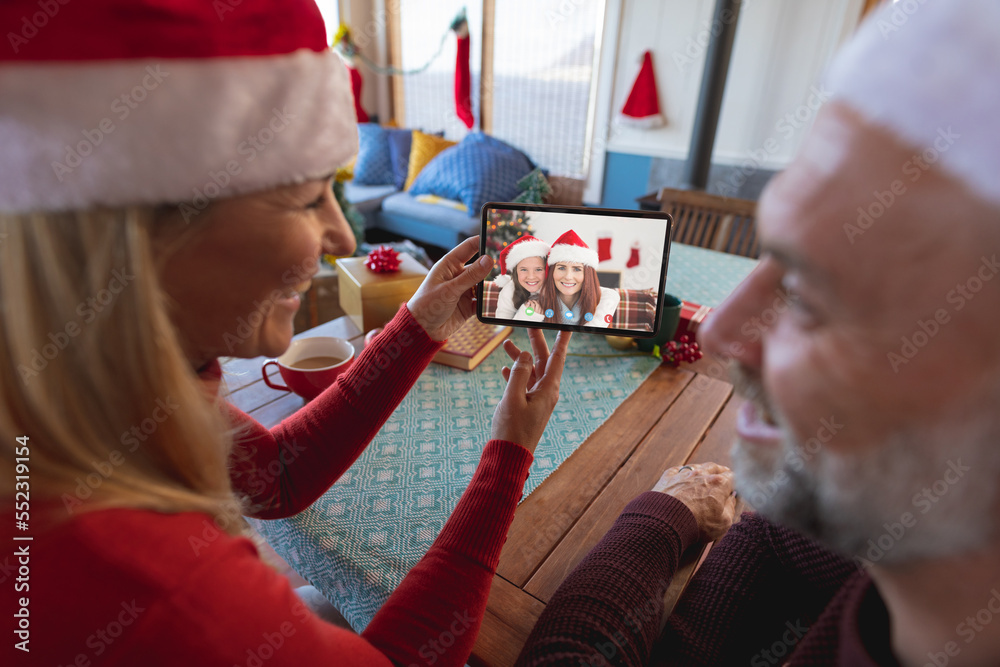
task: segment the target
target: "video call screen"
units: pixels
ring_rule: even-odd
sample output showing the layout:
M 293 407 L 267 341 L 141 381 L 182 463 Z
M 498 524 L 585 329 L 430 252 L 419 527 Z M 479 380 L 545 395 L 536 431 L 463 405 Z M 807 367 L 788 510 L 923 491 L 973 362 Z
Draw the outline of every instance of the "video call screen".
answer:
M 479 286 L 478 318 L 484 322 L 531 327 L 557 329 L 645 337 L 654 336 L 660 317 L 669 251 L 670 217 L 667 213 L 539 205 L 488 203 L 483 207 L 480 251 L 495 259 L 494 271 Z

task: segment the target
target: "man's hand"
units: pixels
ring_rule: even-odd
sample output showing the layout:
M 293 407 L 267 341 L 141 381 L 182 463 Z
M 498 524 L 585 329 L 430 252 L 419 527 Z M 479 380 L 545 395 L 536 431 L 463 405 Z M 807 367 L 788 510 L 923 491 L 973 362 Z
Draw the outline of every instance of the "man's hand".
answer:
M 733 472 L 728 468 L 715 463 L 703 463 L 680 467 L 673 467 L 666 470 L 652 490 L 668 494 L 683 502 L 692 512 L 697 520 L 703 542 L 714 542 L 725 534 L 734 521 L 736 501 L 733 489 Z
M 549 354 L 548 345 L 540 329 L 530 329 L 529 336 L 535 359 L 533 364 L 531 354 L 522 351 L 510 340 L 505 341 L 504 349 L 515 362 L 512 368 L 504 367 L 501 372 L 508 384 L 503 397 L 496 409 L 493 420 L 491 438 L 515 442 L 533 453 L 543 433 L 559 397 L 559 386 L 571 333 L 562 330 L 558 335 L 553 352 Z
M 476 311 L 476 300 L 472 292 L 474 286 L 486 278 L 493 266 L 493 259 L 485 255 L 467 268 L 464 264 L 476 253 L 479 243 L 478 236 L 462 242 L 435 264 L 407 305 L 410 312 L 432 340 L 443 341 L 461 327 Z

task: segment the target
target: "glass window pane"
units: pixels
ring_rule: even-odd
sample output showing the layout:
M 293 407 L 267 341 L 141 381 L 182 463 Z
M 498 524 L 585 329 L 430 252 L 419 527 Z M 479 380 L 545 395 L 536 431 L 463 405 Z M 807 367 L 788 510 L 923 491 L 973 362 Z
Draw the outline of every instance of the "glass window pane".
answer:
M 333 38 L 339 26 L 339 0 L 316 0 L 316 3 L 320 10 L 325 22 L 327 33 L 327 43 L 332 44 Z
M 405 114 L 404 122 L 407 127 L 429 132 L 444 132 L 447 139 L 460 140 L 469 132 L 455 113 L 454 85 L 456 50 L 456 36 L 449 31 L 451 23 L 462 7 L 466 7 L 470 34 L 471 99 L 475 119 L 474 130 L 479 125 L 479 94 L 482 45 L 482 4 L 463 0 L 404 0 L 400 5 L 400 23 L 402 66 L 404 70 L 416 69 L 425 65 L 440 48 L 442 35 L 447 34 L 442 52 L 424 72 L 404 76 Z
M 604 13 L 604 0 L 503 0 L 496 3 L 494 50 L 493 135 L 526 151 L 537 164 L 559 176 L 584 177 L 588 111 L 590 102 L 596 34 Z

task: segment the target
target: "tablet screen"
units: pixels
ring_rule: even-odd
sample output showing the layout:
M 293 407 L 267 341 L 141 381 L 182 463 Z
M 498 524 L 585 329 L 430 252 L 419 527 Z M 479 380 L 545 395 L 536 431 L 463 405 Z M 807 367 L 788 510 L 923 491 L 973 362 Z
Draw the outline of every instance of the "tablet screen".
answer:
M 483 207 L 480 252 L 491 256 L 496 263 L 492 272 L 477 288 L 479 320 L 492 323 L 640 337 L 654 336 L 659 322 L 668 261 L 671 220 L 667 213 L 490 202 Z

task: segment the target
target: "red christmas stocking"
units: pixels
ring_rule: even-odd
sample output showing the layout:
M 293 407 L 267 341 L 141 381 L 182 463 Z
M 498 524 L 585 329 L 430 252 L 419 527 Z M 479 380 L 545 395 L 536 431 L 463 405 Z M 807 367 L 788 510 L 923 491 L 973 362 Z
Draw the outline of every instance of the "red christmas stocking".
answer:
M 612 240 L 611 237 L 602 237 L 598 239 L 598 246 L 597 250 L 598 254 L 599 262 L 604 262 L 610 260 L 612 256 L 611 253 L 611 244 Z
M 355 107 L 357 122 L 361 123 L 365 123 L 369 121 L 369 117 L 361 105 L 361 100 L 362 78 L 360 73 L 356 67 L 348 67 L 350 75 Z
M 457 40 L 457 47 L 455 77 L 455 95 L 456 113 L 459 118 L 468 128 L 472 128 L 474 121 L 471 102 L 470 45 L 470 38 L 468 34 L 464 36 L 459 36 Z
M 640 249 L 637 245 L 631 248 L 630 256 L 626 264 L 626 268 L 633 268 L 639 265 L 640 261 L 639 256 L 639 251 Z

